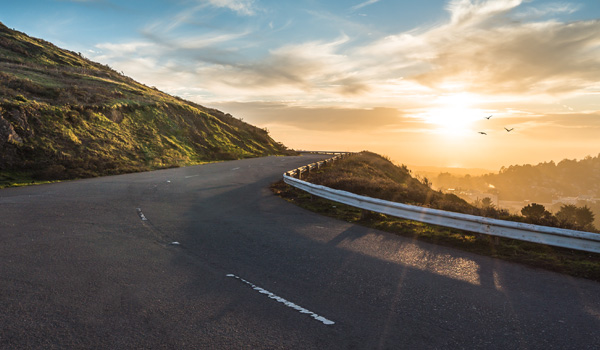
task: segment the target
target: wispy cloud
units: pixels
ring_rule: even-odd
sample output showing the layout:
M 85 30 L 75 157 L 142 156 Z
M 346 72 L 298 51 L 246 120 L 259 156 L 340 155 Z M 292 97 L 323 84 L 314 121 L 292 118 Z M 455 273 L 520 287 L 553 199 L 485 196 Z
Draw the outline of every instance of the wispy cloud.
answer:
M 323 107 L 301 107 L 282 103 L 256 102 L 240 103 L 234 102 L 215 104 L 216 107 L 236 112 L 236 114 L 249 116 L 253 121 L 262 125 L 271 124 L 279 124 L 288 125 L 305 130 L 331 130 L 348 131 L 375 130 L 390 127 L 403 127 L 421 125 L 417 120 L 405 116 L 395 108 L 375 108 L 371 109 Z M 364 124 L 365 119 L 370 121 L 369 125 Z
M 341 37 L 329 42 L 316 41 L 293 45 L 287 45 L 270 51 L 267 55 L 255 60 L 225 60 L 222 56 L 217 64 L 203 65 L 196 70 L 197 74 L 202 75 L 204 82 L 211 82 L 215 85 L 224 85 L 236 89 L 249 91 L 246 96 L 255 95 L 256 92 L 276 89 L 280 92 L 285 91 L 306 95 L 306 93 L 338 95 L 356 94 L 369 89 L 353 72 L 353 64 L 343 55 L 337 52 L 340 46 L 344 45 L 349 39 L 346 35 Z
M 581 4 L 563 3 L 550 3 L 543 7 L 530 7 L 516 14 L 516 18 L 537 18 L 549 15 L 564 14 L 571 14 L 581 10 Z
M 371 5 L 380 1 L 381 0 L 369 0 L 367 1 L 366 1 L 357 5 L 351 7 L 351 10 L 354 11 L 358 10 L 364 7 Z
M 462 0 L 453 0 L 448 3 L 447 9 L 451 14 L 451 24 L 455 26 L 464 26 L 473 25 L 484 22 L 490 18 L 499 14 L 505 13 L 513 9 L 522 4 L 523 0 L 490 0 L 484 1 Z
M 112 43 L 103 43 L 96 45 L 96 48 L 101 50 L 112 56 L 110 57 L 119 57 L 125 54 L 129 54 L 139 52 L 146 48 L 153 47 L 153 44 L 148 42 L 143 42 L 131 42 L 118 44 Z
M 254 4 L 254 0 L 201 0 L 202 3 L 209 5 L 213 7 L 222 8 L 226 8 L 241 15 L 250 16 L 255 15 L 256 11 Z

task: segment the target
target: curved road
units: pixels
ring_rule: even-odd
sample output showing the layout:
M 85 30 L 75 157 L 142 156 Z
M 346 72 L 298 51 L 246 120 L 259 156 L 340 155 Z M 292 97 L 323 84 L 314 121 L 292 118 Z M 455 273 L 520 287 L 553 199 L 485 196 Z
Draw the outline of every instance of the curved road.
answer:
M 267 187 L 286 171 L 324 157 L 311 155 L 299 157 L 268 157 L 22 188 L 0 189 L 0 349 L 242 349 L 600 349 L 600 284 L 416 241 L 320 216 L 292 205 L 273 195 Z

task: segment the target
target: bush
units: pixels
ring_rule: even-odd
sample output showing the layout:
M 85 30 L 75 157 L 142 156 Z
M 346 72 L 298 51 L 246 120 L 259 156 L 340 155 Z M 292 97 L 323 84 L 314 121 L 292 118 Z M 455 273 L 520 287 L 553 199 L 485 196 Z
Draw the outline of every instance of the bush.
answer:
M 40 180 L 63 180 L 69 177 L 64 166 L 59 164 L 54 164 L 47 167 L 40 172 L 36 173 L 35 177 Z
M 582 230 L 588 230 L 595 231 L 595 227 L 592 224 L 594 220 L 594 215 L 590 208 L 586 206 L 580 207 L 573 205 L 563 205 L 556 215 L 559 223 L 562 227 L 566 228 Z

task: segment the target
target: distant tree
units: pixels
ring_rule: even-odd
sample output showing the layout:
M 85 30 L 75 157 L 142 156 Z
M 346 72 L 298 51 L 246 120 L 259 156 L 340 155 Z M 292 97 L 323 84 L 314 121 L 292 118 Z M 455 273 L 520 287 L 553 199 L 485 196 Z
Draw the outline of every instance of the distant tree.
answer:
M 543 205 L 535 203 L 531 203 L 521 209 L 521 214 L 526 218 L 527 222 L 534 224 L 550 226 L 556 226 L 556 218 L 552 214 L 552 213 L 545 209 Z
M 566 205 L 562 205 L 560 209 L 556 214 L 556 216 L 559 221 L 561 226 L 566 228 L 570 228 L 574 229 L 577 228 L 576 219 L 577 206 L 570 204 Z
M 584 230 L 589 230 L 594 231 L 595 229 L 593 225 L 594 218 L 594 214 L 588 206 L 578 207 L 569 203 L 568 205 L 563 205 L 556 215 L 559 222 L 563 227 L 568 228 Z
M 544 206 L 536 203 L 531 203 L 521 209 L 521 214 L 532 221 L 539 221 L 544 215 L 547 212 Z
M 429 188 L 433 187 L 432 186 L 432 182 L 426 177 L 424 177 L 421 182 L 423 182 L 421 183 Z
M 486 197 L 481 200 L 481 206 L 484 208 L 489 208 L 494 206 L 491 198 L 490 197 Z
M 583 229 L 594 230 L 596 229 L 593 227 L 594 218 L 594 214 L 590 208 L 587 205 L 582 207 L 578 207 L 575 216 L 576 214 L 576 220 L 577 224 Z

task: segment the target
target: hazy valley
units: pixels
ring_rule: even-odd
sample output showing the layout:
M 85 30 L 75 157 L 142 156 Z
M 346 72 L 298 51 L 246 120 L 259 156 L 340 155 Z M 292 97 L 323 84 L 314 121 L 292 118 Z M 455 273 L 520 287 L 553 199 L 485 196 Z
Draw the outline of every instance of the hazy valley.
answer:
M 549 212 L 557 213 L 563 205 L 587 206 L 596 214 L 594 223 L 596 227 L 600 226 L 600 156 L 589 156 L 581 160 L 565 159 L 557 163 L 552 161 L 531 165 L 511 165 L 507 167 L 502 167 L 499 172 L 480 173 L 476 172 L 471 172 L 467 169 L 455 169 L 448 168 L 436 173 L 432 171 L 424 171 L 417 167 L 413 172 L 421 178 L 427 178 L 431 183 L 433 188 L 441 190 L 446 193 L 453 193 L 471 203 L 478 204 L 485 198 L 490 198 L 492 204 L 499 208 L 506 209 L 513 213 L 520 214 L 523 207 L 533 203 L 542 204 Z

